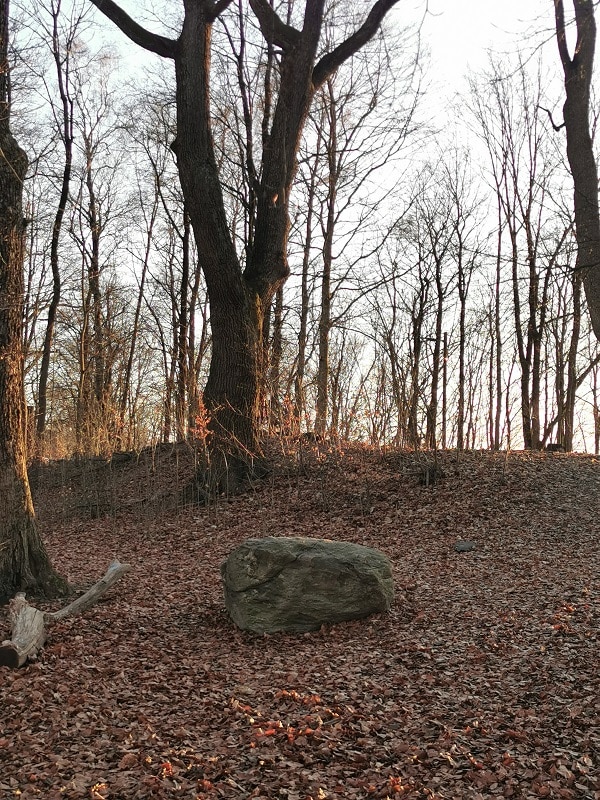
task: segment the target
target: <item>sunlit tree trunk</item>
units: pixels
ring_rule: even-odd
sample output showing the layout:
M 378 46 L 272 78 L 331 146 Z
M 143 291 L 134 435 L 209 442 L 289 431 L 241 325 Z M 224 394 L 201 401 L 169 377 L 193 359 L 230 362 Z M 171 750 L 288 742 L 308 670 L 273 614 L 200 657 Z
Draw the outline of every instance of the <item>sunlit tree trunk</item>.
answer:
M 25 222 L 22 211 L 23 184 L 28 166 L 27 158 L 10 131 L 10 108 L 8 48 L 9 15 L 8 0 L 0 0 L 0 505 L 0 606 L 18 591 L 31 591 L 49 594 L 65 591 L 67 585 L 53 570 L 36 526 L 26 467 L 26 409 L 23 385 L 23 354 L 22 350 L 24 285 L 23 276 Z

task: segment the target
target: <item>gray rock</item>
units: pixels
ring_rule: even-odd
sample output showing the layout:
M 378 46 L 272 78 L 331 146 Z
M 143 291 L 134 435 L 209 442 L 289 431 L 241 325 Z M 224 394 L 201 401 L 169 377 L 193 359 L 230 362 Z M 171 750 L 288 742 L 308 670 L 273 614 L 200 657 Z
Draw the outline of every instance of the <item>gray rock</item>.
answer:
M 467 540 L 463 540 L 456 543 L 454 548 L 456 552 L 470 552 L 476 548 L 476 542 Z
M 389 610 L 393 597 L 393 584 L 390 561 L 381 551 L 352 543 L 306 538 L 269 537 L 248 540 L 230 554 L 221 567 L 225 604 L 234 623 L 240 628 L 260 633 L 281 631 L 300 632 L 318 629 L 323 623 L 333 623 L 365 617 L 370 614 Z

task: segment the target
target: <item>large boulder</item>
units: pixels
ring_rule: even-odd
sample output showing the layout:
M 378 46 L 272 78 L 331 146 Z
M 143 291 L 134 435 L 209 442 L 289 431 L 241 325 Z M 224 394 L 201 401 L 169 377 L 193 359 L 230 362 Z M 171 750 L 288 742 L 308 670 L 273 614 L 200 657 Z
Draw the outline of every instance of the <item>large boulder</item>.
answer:
M 389 610 L 393 597 L 393 585 L 390 561 L 383 553 L 375 549 L 352 543 L 306 538 L 269 537 L 248 540 L 231 553 L 221 567 L 226 607 L 234 623 L 243 629 L 260 633 L 281 631 L 300 632 L 318 629 L 323 623 L 332 623 L 365 617 L 370 614 Z

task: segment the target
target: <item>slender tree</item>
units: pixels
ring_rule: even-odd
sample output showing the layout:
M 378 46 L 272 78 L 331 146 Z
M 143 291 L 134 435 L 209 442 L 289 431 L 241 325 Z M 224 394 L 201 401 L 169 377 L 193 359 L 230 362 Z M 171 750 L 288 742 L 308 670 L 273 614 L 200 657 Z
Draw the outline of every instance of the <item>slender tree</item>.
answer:
M 77 14 L 65 34 L 63 43 L 59 22 L 61 11 L 61 0 L 51 0 L 49 10 L 51 17 L 51 27 L 48 31 L 55 68 L 59 101 L 58 105 L 52 104 L 52 108 L 64 152 L 64 159 L 58 204 L 55 212 L 51 238 L 50 261 L 52 276 L 52 296 L 48 311 L 47 323 L 43 343 L 38 386 L 37 433 L 40 438 L 44 436 L 47 420 L 48 388 L 49 368 L 62 285 L 59 251 L 64 218 L 67 207 L 73 161 L 73 100 L 71 92 L 71 54 L 82 16 Z
M 491 71 L 486 78 L 487 94 L 472 84 L 474 108 L 492 163 L 492 171 L 502 215 L 501 227 L 505 232 L 507 253 L 506 260 L 510 266 L 514 325 L 520 370 L 521 412 L 524 446 L 529 449 L 539 449 L 543 438 L 540 414 L 543 342 L 548 330 L 549 290 L 552 269 L 568 234 L 567 227 L 555 241 L 552 236 L 553 226 L 547 210 L 556 191 L 557 158 L 549 149 L 541 118 L 540 105 L 543 100 L 540 72 L 532 83 L 523 63 L 519 63 L 517 70 L 507 74 L 504 68 L 492 62 Z
M 22 211 L 23 184 L 28 164 L 28 158 L 10 131 L 10 90 L 8 53 L 9 7 L 8 0 L 0 0 L 0 499 L 0 605 L 17 591 L 26 590 L 49 594 L 66 590 L 66 584 L 54 571 L 36 527 L 33 506 L 26 469 L 25 401 L 23 385 L 23 355 L 22 350 L 24 285 L 23 272 L 25 224 Z

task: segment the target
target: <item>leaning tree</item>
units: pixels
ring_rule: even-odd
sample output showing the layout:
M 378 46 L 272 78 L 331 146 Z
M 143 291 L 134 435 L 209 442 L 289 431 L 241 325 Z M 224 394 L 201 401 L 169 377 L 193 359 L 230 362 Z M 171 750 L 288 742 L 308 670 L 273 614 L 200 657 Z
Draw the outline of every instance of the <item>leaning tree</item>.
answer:
M 399 0 L 377 0 L 351 34 L 326 50 L 323 43 L 325 0 L 307 0 L 297 26 L 283 20 L 269 0 L 249 0 L 248 12 L 254 16 L 269 51 L 277 53 L 278 69 L 276 92 L 262 145 L 262 160 L 253 189 L 257 197 L 253 237 L 243 265 L 238 256 L 225 209 L 223 187 L 216 158 L 211 115 L 211 37 L 216 20 L 226 15 L 233 0 L 183 0 L 184 16 L 178 39 L 152 33 L 138 24 L 112 0 L 91 0 L 130 40 L 145 49 L 175 62 L 177 133 L 173 143 L 186 209 L 193 229 L 208 291 L 212 337 L 212 358 L 203 397 L 209 413 L 213 461 L 221 454 L 228 463 L 227 478 L 237 481 L 253 469 L 254 457 L 259 453 L 258 426 L 262 360 L 263 327 L 274 294 L 288 276 L 287 245 L 290 225 L 289 200 L 297 166 L 298 149 L 309 109 L 316 92 L 334 72 L 376 34 L 384 17 Z
M 26 590 L 48 595 L 64 591 L 67 585 L 54 571 L 36 527 L 33 507 L 26 470 L 25 435 L 25 420 L 26 410 L 23 383 L 23 352 L 22 348 L 24 285 L 23 269 L 25 224 L 22 208 L 23 184 L 28 165 L 27 157 L 10 131 L 10 90 L 8 50 L 9 0 L 0 0 L 0 605 L 16 592 Z

